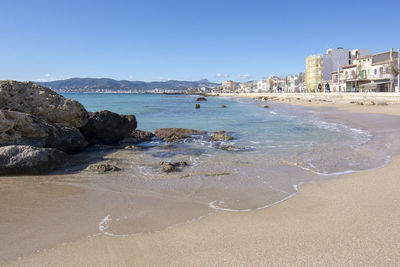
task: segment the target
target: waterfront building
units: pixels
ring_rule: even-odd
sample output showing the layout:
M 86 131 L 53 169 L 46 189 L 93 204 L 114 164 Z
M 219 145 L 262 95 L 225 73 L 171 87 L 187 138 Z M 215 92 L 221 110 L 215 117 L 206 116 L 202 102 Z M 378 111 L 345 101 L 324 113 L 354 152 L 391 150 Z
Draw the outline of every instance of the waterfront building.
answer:
M 222 83 L 222 92 L 231 93 L 231 92 L 235 92 L 237 88 L 237 83 L 231 80 L 228 80 Z
M 319 87 L 323 85 L 324 81 L 331 80 L 332 76 L 332 72 L 341 70 L 343 66 L 351 64 L 352 59 L 370 54 L 370 51 L 367 49 L 357 49 L 351 50 L 339 47 L 334 49 L 328 49 L 325 54 L 308 56 L 306 59 L 306 86 L 309 92 L 316 92 Z
M 239 86 L 239 91 L 243 93 L 250 93 L 254 92 L 255 88 L 256 88 L 256 84 L 252 81 L 248 82 L 240 83 Z
M 351 64 L 342 67 L 342 71 L 339 72 L 341 81 L 341 87 L 343 91 L 350 92 L 355 90 L 365 92 L 394 92 L 395 88 L 398 84 L 398 74 L 399 54 L 392 49 L 386 52 L 371 55 L 363 56 L 358 55 L 356 58 L 353 58 Z M 332 77 L 332 82 L 338 84 L 338 72 L 336 71 L 331 73 Z
M 261 93 L 262 92 L 267 92 L 267 80 L 258 80 L 257 83 L 257 92 Z

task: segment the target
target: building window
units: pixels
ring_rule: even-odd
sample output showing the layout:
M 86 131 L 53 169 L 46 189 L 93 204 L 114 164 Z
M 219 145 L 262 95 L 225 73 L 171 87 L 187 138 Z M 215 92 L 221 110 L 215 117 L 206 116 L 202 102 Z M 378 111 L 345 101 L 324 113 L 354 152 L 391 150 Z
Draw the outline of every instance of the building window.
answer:
M 374 69 L 374 75 L 377 75 L 377 69 Z

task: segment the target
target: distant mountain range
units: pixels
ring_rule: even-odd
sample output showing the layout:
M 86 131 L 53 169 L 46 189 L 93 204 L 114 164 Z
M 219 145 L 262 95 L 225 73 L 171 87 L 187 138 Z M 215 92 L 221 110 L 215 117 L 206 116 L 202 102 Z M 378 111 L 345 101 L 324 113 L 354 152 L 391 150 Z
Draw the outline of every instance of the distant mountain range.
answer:
M 70 78 L 70 79 L 47 82 L 36 82 L 39 84 L 50 88 L 56 91 L 83 92 L 92 92 L 104 90 L 119 91 L 136 91 L 134 90 L 143 91 L 148 91 L 156 89 L 165 90 L 178 90 L 182 91 L 191 88 L 211 87 L 220 85 L 219 84 L 210 82 L 206 78 L 198 81 L 178 81 L 174 80 L 155 82 L 134 81 L 122 80 L 117 80 L 105 78 Z

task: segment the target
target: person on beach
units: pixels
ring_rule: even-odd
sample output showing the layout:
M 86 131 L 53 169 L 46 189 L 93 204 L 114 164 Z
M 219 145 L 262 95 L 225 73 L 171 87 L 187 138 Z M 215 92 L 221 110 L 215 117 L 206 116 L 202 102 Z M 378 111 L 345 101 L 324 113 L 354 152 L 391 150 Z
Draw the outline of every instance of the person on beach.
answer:
M 326 83 L 325 86 L 325 92 L 330 93 L 330 88 L 329 83 Z
M 321 92 L 322 90 L 322 85 L 320 84 L 318 84 L 318 92 Z

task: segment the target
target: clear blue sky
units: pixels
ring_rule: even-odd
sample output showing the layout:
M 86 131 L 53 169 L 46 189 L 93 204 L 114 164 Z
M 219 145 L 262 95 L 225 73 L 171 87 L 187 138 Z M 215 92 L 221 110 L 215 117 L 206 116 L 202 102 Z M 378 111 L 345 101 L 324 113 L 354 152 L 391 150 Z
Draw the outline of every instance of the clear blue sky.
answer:
M 107 77 L 116 79 L 141 80 L 145 81 L 170 79 L 185 80 L 196 80 L 207 78 L 212 81 L 231 79 L 239 81 L 262 78 L 273 74 L 280 75 L 293 74 L 304 70 L 306 55 L 321 53 L 330 47 L 369 48 L 374 53 L 400 47 L 400 32 L 399 27 L 400 1 L 341 1 L 282 1 L 188 0 L 184 1 L 160 0 L 126 1 L 24 0 L 0 0 L 0 79 L 33 80 L 31 81 L 58 79 L 70 77 Z

